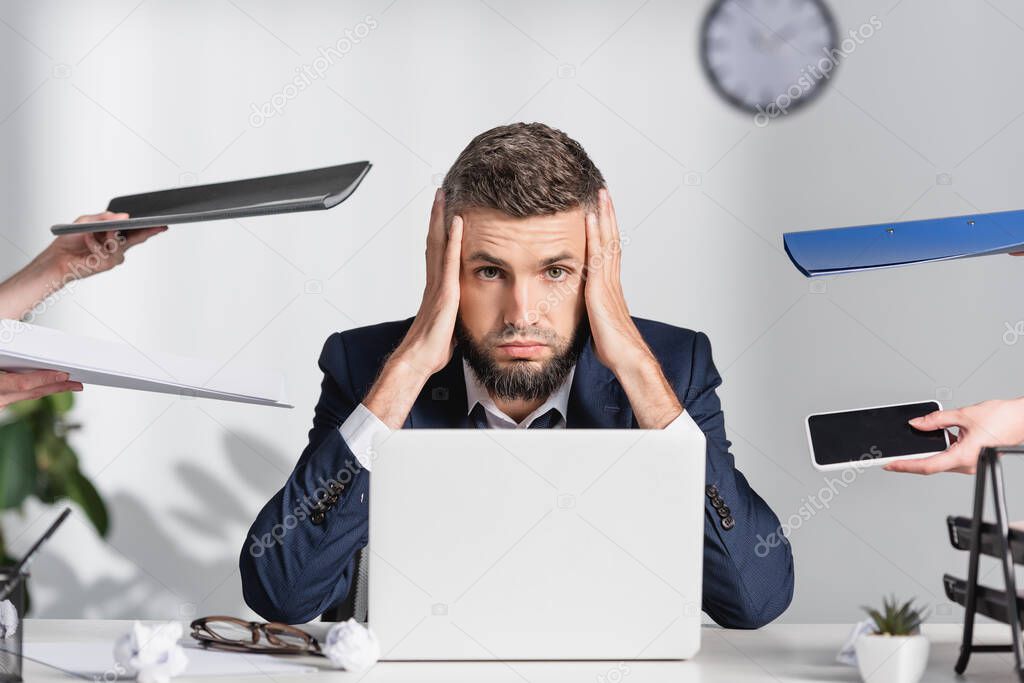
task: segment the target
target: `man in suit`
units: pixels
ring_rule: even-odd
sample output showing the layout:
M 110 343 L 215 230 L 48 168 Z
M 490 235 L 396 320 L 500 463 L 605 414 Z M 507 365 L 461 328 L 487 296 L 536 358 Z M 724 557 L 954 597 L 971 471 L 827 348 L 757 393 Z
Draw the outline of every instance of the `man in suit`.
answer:
M 401 428 L 625 428 L 701 430 L 706 442 L 705 540 L 703 608 L 719 625 L 756 629 L 782 613 L 793 597 L 793 562 L 788 542 L 758 553 L 759 539 L 781 534 L 778 518 L 735 468 L 715 387 L 721 383 L 706 334 L 629 316 L 620 280 L 620 240 L 613 205 L 601 174 L 580 145 L 560 131 L 536 123 L 502 126 L 478 135 L 454 162 L 434 200 L 426 239 L 426 288 L 416 317 L 337 333 L 328 338 L 319 361 L 324 377 L 308 443 L 284 487 L 267 503 L 253 524 L 239 560 L 246 603 L 266 619 L 294 623 L 311 620 L 347 598 L 360 612 L 358 594 L 366 591 L 358 557 L 368 541 L 367 511 L 373 435 Z

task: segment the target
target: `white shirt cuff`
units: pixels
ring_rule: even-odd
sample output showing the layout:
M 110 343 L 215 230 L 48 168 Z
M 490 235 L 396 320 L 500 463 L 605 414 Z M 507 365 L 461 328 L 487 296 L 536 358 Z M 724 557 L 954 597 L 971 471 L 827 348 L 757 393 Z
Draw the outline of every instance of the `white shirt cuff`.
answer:
M 691 430 L 703 435 L 702 431 L 685 409 L 674 419 L 674 420 L 664 427 L 665 430 Z
M 365 471 L 370 471 L 373 458 L 373 440 L 379 434 L 388 434 L 392 430 L 364 405 L 361 402 L 339 428 L 342 437 L 362 467 Z
M 373 452 L 373 440 L 379 434 L 388 434 L 392 430 L 384 423 L 361 402 L 339 428 L 342 437 L 363 468 L 370 472 Z M 692 430 L 703 435 L 702 431 L 684 409 L 677 417 L 663 429 L 670 430 Z

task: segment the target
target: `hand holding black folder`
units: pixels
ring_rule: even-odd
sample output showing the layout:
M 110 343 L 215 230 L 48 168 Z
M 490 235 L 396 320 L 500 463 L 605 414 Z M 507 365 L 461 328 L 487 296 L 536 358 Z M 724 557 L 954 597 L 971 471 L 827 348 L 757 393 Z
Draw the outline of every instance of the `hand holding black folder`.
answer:
M 83 232 L 97 232 L 111 230 L 126 230 L 174 224 L 293 212 L 329 209 L 344 201 L 354 192 L 372 166 L 367 160 L 348 164 L 293 173 L 181 188 L 118 197 L 109 201 L 108 212 L 129 214 L 130 218 L 88 223 L 52 225 L 51 232 L 58 235 Z

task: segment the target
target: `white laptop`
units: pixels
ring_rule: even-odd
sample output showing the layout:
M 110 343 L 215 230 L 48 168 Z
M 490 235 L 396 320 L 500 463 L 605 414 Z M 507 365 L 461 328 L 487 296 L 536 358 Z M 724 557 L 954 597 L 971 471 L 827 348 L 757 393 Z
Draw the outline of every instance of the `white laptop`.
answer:
M 368 622 L 380 641 L 383 660 L 572 660 L 687 659 L 698 652 L 700 641 L 704 512 L 705 443 L 703 435 L 660 430 L 520 430 L 420 429 L 395 431 L 378 439 L 370 480 Z

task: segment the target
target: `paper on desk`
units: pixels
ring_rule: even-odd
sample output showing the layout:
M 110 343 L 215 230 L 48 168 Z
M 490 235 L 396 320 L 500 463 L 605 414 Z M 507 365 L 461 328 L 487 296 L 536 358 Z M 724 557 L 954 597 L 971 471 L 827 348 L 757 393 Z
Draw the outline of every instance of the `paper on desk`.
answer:
M 318 671 L 318 667 L 268 655 L 212 651 L 185 644 L 188 665 L 182 676 L 188 677 L 293 674 L 314 673 Z M 88 677 L 92 680 L 117 680 L 118 676 L 118 667 L 114 660 L 112 644 L 97 643 L 37 642 L 24 642 L 23 654 L 27 658 L 64 671 Z M 125 675 L 119 678 L 131 678 Z
M 68 372 L 71 381 L 121 388 L 290 408 L 285 398 L 283 375 L 274 371 L 223 366 L 211 360 L 190 358 L 169 354 L 144 351 L 130 344 L 89 338 L 12 320 L 0 320 L 0 370 L 11 372 L 41 369 Z

